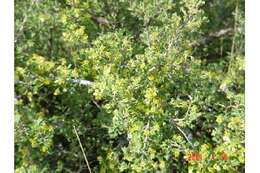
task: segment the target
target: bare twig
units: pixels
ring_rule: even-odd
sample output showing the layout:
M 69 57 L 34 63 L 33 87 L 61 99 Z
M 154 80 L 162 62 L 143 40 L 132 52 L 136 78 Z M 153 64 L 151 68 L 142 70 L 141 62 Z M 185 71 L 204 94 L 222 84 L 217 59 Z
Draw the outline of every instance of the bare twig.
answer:
M 77 83 L 82 85 L 89 86 L 93 84 L 93 82 L 87 80 L 79 79 L 71 79 L 72 82 Z
M 237 0 L 235 12 L 234 25 L 234 32 L 236 33 L 237 29 L 237 25 L 238 11 L 238 2 Z M 231 50 L 231 56 L 232 58 L 234 54 L 235 44 L 236 38 L 236 34 L 233 36 Z
M 172 119 L 172 121 L 177 122 L 185 120 L 185 118 L 174 118 L 176 119 Z
M 205 37 L 201 39 L 191 43 L 190 46 L 195 46 L 209 43 L 211 41 L 215 38 L 220 38 L 226 35 L 232 35 L 234 31 L 233 28 L 222 28 L 224 29 L 220 29 L 219 31 L 213 33 L 209 33 L 208 36 Z
M 106 18 L 102 17 L 98 17 L 92 16 L 91 18 L 95 21 L 100 25 L 109 26 L 110 23 Z
M 85 86 L 89 86 L 93 85 L 93 82 L 91 81 L 80 79 L 67 79 L 67 81 L 70 81 L 76 84 L 84 85 Z M 16 84 L 28 84 L 25 82 L 20 80 L 16 80 L 15 83 Z M 61 78 L 55 78 L 52 80 L 58 80 Z
M 144 152 L 146 148 L 146 144 L 148 140 L 148 136 L 146 135 L 143 142 L 144 144 L 143 149 L 144 147 Z M 144 126 L 144 130 L 148 130 L 150 127 L 150 120 L 148 120 L 148 123 Z M 144 159 L 144 155 L 143 153 L 141 159 L 142 157 L 142 161 Z
M 210 37 L 221 37 L 225 35 L 231 34 L 233 31 L 233 29 L 231 28 L 226 28 L 222 29 L 214 33 L 210 33 L 209 36 Z
M 187 136 L 181 128 L 176 125 L 176 128 L 181 132 L 184 137 L 189 143 L 193 148 L 193 145 Z
M 86 163 L 88 168 L 89 172 L 92 173 L 91 169 L 89 165 L 89 163 L 85 154 L 82 144 L 76 129 L 75 126 L 73 126 L 75 134 L 76 134 L 77 138 L 78 141 L 81 149 Z
M 101 109 L 101 107 L 95 100 L 91 101 L 97 106 L 97 108 Z

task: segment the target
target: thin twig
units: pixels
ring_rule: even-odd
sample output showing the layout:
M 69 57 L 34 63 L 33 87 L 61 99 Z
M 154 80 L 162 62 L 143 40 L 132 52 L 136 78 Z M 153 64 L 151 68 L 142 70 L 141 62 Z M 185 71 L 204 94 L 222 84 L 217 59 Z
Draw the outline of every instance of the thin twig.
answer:
M 177 122 L 185 120 L 185 118 L 176 118 L 171 120 L 174 122 Z
M 96 105 L 98 109 L 101 109 L 101 106 L 94 100 L 91 101 Z
M 217 31 L 218 32 L 210 33 L 206 36 L 201 39 L 197 40 L 194 40 L 196 41 L 190 43 L 190 46 L 193 47 L 201 45 L 203 45 L 207 44 L 211 42 L 216 38 L 217 39 L 222 38 L 224 36 L 229 36 L 233 34 L 234 32 L 233 28 L 223 28 Z
M 81 149 L 86 163 L 88 168 L 89 172 L 92 173 L 91 169 L 89 165 L 89 163 L 85 154 L 82 144 L 76 129 L 75 126 L 73 126 L 75 134 L 76 134 L 78 142 L 79 142 L 80 146 Z
M 77 83 L 82 85 L 89 86 L 93 84 L 93 82 L 87 80 L 77 79 L 71 79 L 72 82 Z
M 232 40 L 231 53 L 231 59 L 233 57 L 235 46 L 236 39 L 237 25 L 238 11 L 238 1 L 235 2 L 237 2 L 236 5 L 235 13 L 234 24 L 234 33 L 235 33 Z
M 182 130 L 182 129 L 177 126 L 175 127 L 181 132 L 184 137 L 189 143 L 193 148 L 193 145 L 187 136 Z
M 69 78 L 65 80 L 70 81 L 73 83 L 86 86 L 90 86 L 93 85 L 93 82 L 91 81 L 80 79 L 71 79 Z M 20 80 L 16 80 L 15 83 L 16 84 L 28 84 L 25 82 Z M 55 77 L 57 78 L 52 79 L 54 78 L 50 78 L 53 80 L 62 80 L 62 78 L 61 78 Z
M 146 135 L 144 139 L 144 148 L 146 148 L 146 143 L 148 140 L 148 136 Z M 149 120 L 146 126 L 145 125 L 145 130 L 148 130 L 150 125 L 150 121 Z
M 144 152 L 146 148 L 146 144 L 148 140 L 148 135 L 146 135 L 143 142 L 144 144 L 143 149 L 144 147 Z M 148 130 L 150 127 L 150 120 L 148 120 L 148 123 L 144 126 L 144 130 Z M 142 161 L 144 158 L 144 154 L 142 154 Z

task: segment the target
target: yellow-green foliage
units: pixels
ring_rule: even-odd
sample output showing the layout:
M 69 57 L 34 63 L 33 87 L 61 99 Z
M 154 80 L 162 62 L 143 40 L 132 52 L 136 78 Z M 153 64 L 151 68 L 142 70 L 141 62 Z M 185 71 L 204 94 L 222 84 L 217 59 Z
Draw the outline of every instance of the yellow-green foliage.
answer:
M 197 0 L 131 0 L 85 1 L 81 0 L 43 1 L 26 0 L 22 1 L 16 0 L 16 7 L 15 90 L 16 95 L 15 110 L 15 164 L 17 173 L 78 172 L 87 172 L 88 170 L 72 126 L 76 127 L 92 171 L 103 173 L 132 172 L 136 173 L 169 172 L 188 173 L 243 172 L 244 168 L 244 70 L 243 5 L 242 1 L 225 0 L 221 7 L 217 2 Z M 233 33 L 216 38 L 207 46 L 200 40 L 207 40 L 208 34 L 223 29 L 223 27 L 234 28 Z M 219 22 L 224 15 L 228 19 L 225 27 Z M 230 8 L 229 12 L 225 11 L 221 16 L 218 11 Z

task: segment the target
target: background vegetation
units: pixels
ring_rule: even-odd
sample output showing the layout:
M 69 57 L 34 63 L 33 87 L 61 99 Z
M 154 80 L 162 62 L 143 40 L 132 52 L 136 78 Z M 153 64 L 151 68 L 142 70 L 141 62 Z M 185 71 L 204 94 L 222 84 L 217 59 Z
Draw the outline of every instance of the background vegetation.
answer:
M 244 172 L 244 0 L 203 1 L 199 0 L 90 0 L 15 0 L 15 92 L 16 96 L 15 109 L 15 173 L 86 172 L 112 173 L 122 172 L 145 173 L 159 172 L 164 173 L 231 173 Z M 78 138 L 80 140 L 87 159 L 84 159 Z M 90 164 L 88 169 L 86 161 Z

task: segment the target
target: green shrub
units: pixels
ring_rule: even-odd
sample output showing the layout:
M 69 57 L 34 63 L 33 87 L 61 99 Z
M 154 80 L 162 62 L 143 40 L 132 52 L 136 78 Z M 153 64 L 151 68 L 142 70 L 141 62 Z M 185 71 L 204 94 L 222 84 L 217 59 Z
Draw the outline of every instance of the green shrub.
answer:
M 76 127 L 92 172 L 141 172 L 172 172 L 188 173 L 244 172 L 244 43 L 243 27 L 244 23 L 243 2 L 239 3 L 224 1 L 222 8 L 216 3 L 198 0 L 133 0 L 83 1 L 79 0 L 45 1 L 17 1 L 16 7 L 15 88 L 16 97 L 15 110 L 15 164 L 17 173 L 30 172 L 88 172 L 80 146 L 72 128 Z M 234 13 L 223 14 L 227 19 L 227 26 L 233 28 L 232 35 L 220 35 L 224 41 L 220 44 L 227 53 L 218 55 L 217 61 L 211 61 L 206 55 L 220 51 L 210 44 L 209 49 L 201 48 L 201 40 L 208 40 L 206 33 L 215 32 L 223 26 L 218 22 L 223 17 L 218 13 L 223 9 L 232 9 Z

